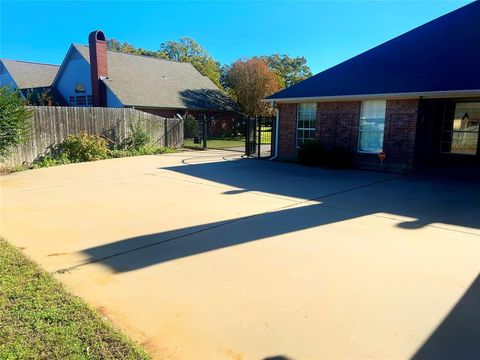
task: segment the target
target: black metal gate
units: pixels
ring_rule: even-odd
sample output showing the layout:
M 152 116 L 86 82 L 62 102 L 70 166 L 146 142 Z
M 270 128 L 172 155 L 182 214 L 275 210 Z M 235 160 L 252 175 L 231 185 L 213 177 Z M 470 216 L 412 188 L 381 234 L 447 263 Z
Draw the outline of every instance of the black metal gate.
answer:
M 245 144 L 245 153 L 247 157 L 265 158 L 269 158 L 273 155 L 274 140 L 273 142 L 274 126 L 275 122 L 273 117 L 257 117 L 255 118 L 249 118 L 247 122 L 247 134 Z
M 213 116 L 199 115 L 194 118 L 192 117 L 185 118 L 184 126 L 185 132 L 185 147 L 196 149 L 213 149 L 235 151 L 246 155 L 247 157 L 264 158 L 268 158 L 272 156 L 273 142 L 273 130 L 275 122 L 273 117 L 262 117 L 248 118 L 242 115 L 228 116 Z

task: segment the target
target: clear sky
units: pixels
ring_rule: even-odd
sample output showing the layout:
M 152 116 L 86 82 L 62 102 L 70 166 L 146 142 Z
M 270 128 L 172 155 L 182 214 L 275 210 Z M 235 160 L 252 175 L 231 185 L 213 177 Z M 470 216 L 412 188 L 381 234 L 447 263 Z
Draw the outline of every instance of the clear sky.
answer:
M 471 0 L 389 1 L 214 1 L 210 2 L 164 1 L 105 1 L 101 2 L 73 1 L 33 2 L 0 0 L 1 19 L 0 32 L 0 57 L 4 58 L 60 64 L 71 42 L 87 43 L 88 33 L 95 29 L 105 30 L 107 38 L 115 38 L 148 49 L 157 50 L 161 42 L 189 35 L 202 45 L 221 63 L 230 63 L 239 58 L 278 53 L 294 56 L 305 56 L 314 74 L 422 24 L 471 2 Z

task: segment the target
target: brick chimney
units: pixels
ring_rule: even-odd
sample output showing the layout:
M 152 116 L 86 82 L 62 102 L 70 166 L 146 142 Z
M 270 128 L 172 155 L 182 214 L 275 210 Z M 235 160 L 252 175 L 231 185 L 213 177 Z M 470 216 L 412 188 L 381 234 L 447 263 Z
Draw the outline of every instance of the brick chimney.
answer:
M 92 94 L 93 106 L 99 107 L 102 106 L 106 106 L 106 91 L 105 84 L 100 79 L 108 76 L 107 59 L 107 45 L 105 35 L 100 29 L 89 33 L 89 44 L 90 64 L 91 76 Z

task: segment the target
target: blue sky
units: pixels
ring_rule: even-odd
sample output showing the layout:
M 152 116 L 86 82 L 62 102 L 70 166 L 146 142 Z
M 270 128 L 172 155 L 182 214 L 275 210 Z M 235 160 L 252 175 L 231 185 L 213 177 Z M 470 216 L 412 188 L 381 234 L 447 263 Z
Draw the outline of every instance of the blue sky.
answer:
M 42 1 L 30 2 L 1 0 L 0 5 L 0 57 L 60 64 L 71 42 L 86 43 L 89 31 L 96 29 L 104 30 L 107 37 L 129 42 L 139 47 L 158 50 L 161 42 L 187 36 L 194 38 L 210 52 L 220 63 L 230 63 L 239 58 L 276 53 L 288 54 L 292 56 L 305 56 L 314 74 L 435 18 L 471 2 L 471 0 L 391 1 L 224 1 L 201 2 L 174 1 L 110 1 L 96 2 L 56 1 L 50 2 Z

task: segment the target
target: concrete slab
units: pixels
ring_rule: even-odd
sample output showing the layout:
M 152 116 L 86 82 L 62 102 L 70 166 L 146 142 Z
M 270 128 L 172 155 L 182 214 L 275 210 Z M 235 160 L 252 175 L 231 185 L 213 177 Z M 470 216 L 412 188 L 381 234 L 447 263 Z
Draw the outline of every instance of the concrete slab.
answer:
M 1 194 L 1 234 L 56 276 L 68 287 L 117 324 L 159 359 L 262 359 L 281 355 L 289 359 L 388 358 L 437 358 L 451 353 L 457 358 L 477 356 L 480 322 L 478 305 L 480 261 L 480 187 L 474 181 L 439 178 L 409 177 L 361 171 L 338 171 L 303 167 L 298 165 L 243 159 L 229 152 L 209 151 L 110 160 L 24 172 L 0 178 Z

